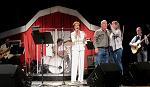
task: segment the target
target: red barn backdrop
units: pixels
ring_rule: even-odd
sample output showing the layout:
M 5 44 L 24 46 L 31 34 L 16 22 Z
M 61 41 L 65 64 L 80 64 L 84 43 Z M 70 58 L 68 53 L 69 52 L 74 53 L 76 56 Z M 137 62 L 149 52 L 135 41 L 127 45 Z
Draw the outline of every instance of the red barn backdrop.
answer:
M 90 39 L 93 40 L 94 30 L 100 27 L 91 24 L 80 14 L 76 11 L 72 9 L 67 8 L 59 6 L 54 6 L 56 7 L 53 7 L 39 11 L 27 24 L 21 27 L 8 31 L 1 33 L 0 39 L 1 38 L 9 38 L 12 40 L 21 40 L 22 43 L 22 47 L 24 47 L 25 51 L 23 55 L 21 55 L 20 59 L 22 64 L 27 64 L 31 61 L 33 60 L 37 60 L 37 58 L 40 62 L 42 56 L 41 53 L 41 52 L 42 51 L 44 56 L 46 56 L 47 51 L 46 50 L 46 45 L 43 45 L 43 52 L 42 50 L 41 50 L 42 46 L 41 44 L 35 44 L 32 35 L 32 28 L 33 26 L 37 26 L 41 27 L 38 29 L 43 32 L 52 32 L 50 33 L 53 34 L 55 33 L 50 31 L 54 31 L 54 29 L 58 29 L 56 30 L 61 31 L 63 27 L 64 32 L 65 31 L 70 31 L 70 34 L 73 30 L 73 26 L 72 25 L 74 21 L 80 21 L 81 25 L 81 30 L 85 32 L 87 40 L 88 38 L 92 38 Z M 87 56 L 92 54 L 91 50 L 88 50 L 86 46 L 85 45 L 86 50 L 85 51 L 85 59 L 84 57 L 85 63 L 85 69 L 88 67 Z

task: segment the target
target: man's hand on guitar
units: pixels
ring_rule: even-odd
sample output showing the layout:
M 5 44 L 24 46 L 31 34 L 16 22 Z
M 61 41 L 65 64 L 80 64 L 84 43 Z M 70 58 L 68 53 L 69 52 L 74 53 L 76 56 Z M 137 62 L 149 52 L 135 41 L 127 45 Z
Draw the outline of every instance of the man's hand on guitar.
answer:
M 137 47 L 137 43 L 132 43 L 131 47 L 132 46 L 133 47 Z
M 144 36 L 145 42 L 148 46 L 149 43 L 148 38 L 145 34 Z

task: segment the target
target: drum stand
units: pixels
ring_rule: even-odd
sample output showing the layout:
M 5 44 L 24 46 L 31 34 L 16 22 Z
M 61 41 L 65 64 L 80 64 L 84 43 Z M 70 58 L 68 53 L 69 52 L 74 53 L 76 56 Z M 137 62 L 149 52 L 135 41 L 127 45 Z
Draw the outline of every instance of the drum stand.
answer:
M 63 80 L 62 85 L 66 85 L 64 79 L 64 56 L 63 58 Z

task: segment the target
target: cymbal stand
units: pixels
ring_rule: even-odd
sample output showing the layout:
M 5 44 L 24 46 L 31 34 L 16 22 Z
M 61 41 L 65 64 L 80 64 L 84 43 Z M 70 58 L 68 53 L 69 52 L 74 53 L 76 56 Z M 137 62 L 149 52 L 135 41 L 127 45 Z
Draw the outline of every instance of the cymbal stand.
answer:
M 43 80 L 44 79 L 43 72 L 43 66 L 44 68 L 43 63 L 43 45 L 44 41 L 42 39 L 42 52 L 41 50 L 42 58 L 42 63 L 41 68 L 42 78 L 42 84 L 38 87 L 49 86 L 47 84 L 43 84 L 44 81 Z

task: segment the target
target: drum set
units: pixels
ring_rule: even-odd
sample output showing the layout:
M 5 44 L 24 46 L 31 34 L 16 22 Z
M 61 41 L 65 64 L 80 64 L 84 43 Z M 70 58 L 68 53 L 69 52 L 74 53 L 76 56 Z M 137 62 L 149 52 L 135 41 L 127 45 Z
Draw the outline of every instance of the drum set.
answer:
M 44 69 L 44 73 L 60 74 L 62 74 L 64 72 L 66 74 L 70 74 L 71 72 L 71 48 L 72 42 L 69 40 L 64 42 L 64 47 L 65 49 L 59 51 L 59 49 L 56 56 L 55 54 L 52 56 L 44 56 L 43 59 Z M 39 72 L 41 71 L 40 69 Z

